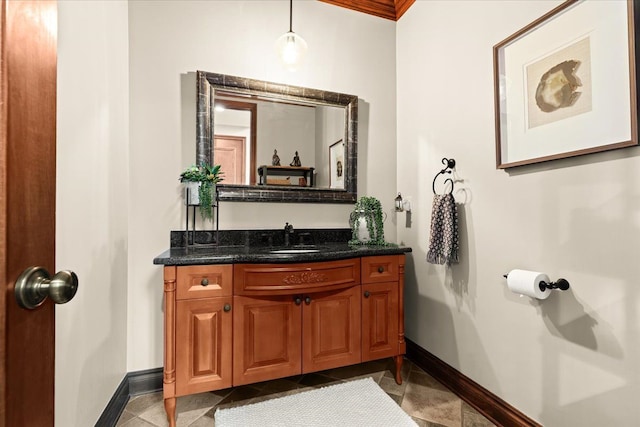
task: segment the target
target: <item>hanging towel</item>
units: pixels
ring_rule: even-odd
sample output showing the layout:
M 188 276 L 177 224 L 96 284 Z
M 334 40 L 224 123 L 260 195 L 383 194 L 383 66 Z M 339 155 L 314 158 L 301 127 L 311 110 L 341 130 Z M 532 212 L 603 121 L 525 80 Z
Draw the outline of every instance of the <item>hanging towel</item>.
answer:
M 454 198 L 452 194 L 435 194 L 433 201 L 430 233 L 430 238 L 427 256 L 427 261 L 434 264 L 449 264 L 458 262 L 458 223 L 457 210 Z

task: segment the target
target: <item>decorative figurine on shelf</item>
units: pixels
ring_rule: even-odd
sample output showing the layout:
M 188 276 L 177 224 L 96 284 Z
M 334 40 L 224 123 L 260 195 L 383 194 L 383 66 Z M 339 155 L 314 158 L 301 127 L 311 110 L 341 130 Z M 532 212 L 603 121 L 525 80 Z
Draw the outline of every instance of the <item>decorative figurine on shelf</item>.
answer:
M 298 151 L 295 151 L 295 155 L 293 159 L 292 163 L 290 163 L 290 166 L 299 167 L 301 166 L 301 162 L 298 153 Z
M 280 166 L 280 159 L 277 153 L 277 149 L 274 149 L 274 153 L 272 157 L 272 166 Z

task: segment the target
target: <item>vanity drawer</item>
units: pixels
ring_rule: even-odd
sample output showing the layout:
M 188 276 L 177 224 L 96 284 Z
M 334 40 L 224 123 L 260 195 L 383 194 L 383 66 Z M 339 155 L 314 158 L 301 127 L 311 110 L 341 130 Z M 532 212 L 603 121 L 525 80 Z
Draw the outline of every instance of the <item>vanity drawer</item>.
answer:
M 256 296 L 263 295 L 283 295 L 307 292 L 316 292 L 341 289 L 360 284 L 360 260 L 357 258 L 345 260 L 311 263 L 273 264 L 234 264 L 234 295 L 241 295 Z
M 181 266 L 177 267 L 177 283 L 176 296 L 177 300 L 202 298 L 232 295 L 233 283 L 233 265 L 207 265 L 205 266 Z
M 370 283 L 393 282 L 398 280 L 398 255 L 393 255 L 389 256 L 380 256 L 364 257 L 361 259 L 362 267 L 362 283 Z

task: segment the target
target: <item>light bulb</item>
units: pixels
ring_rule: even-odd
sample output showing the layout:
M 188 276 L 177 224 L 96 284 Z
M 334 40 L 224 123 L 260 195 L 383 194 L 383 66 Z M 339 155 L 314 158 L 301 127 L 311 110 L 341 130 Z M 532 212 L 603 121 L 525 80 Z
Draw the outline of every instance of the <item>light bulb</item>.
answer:
M 287 69 L 294 71 L 301 65 L 307 50 L 307 44 L 304 39 L 292 31 L 289 31 L 278 38 L 276 42 L 276 49 L 281 60 Z

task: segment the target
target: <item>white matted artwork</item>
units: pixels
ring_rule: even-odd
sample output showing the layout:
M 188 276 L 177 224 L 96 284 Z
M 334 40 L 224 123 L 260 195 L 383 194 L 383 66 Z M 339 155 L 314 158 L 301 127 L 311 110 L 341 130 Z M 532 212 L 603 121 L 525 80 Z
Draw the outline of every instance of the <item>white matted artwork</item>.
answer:
M 526 90 L 528 125 L 529 129 L 588 112 L 592 110 L 592 93 L 590 47 L 589 36 L 578 41 L 526 66 Z
M 330 189 L 344 189 L 345 161 L 345 146 L 343 140 L 340 140 L 330 145 L 329 149 L 330 169 Z
M 632 0 L 599 2 L 580 0 L 569 0 L 494 46 L 494 71 L 496 122 L 496 167 L 501 169 L 637 145 L 637 108 L 634 33 L 634 5 Z

